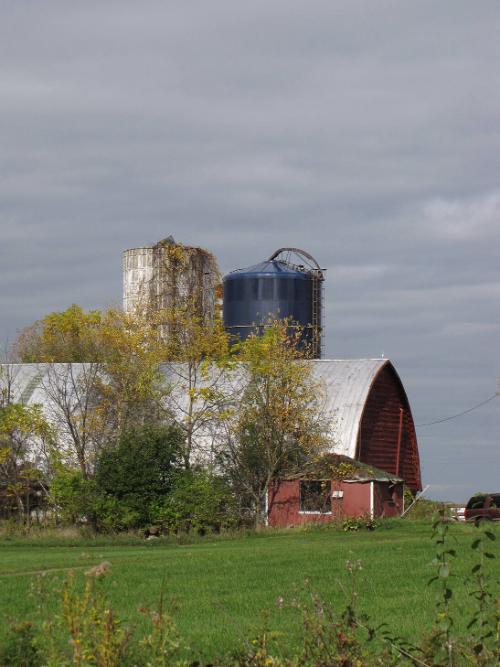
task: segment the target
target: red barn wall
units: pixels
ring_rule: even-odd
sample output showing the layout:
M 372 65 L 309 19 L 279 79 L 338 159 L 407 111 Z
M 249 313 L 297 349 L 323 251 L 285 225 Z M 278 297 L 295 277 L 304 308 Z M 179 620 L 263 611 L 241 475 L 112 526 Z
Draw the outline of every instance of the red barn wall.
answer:
M 291 481 L 282 481 L 277 483 L 269 490 L 268 499 L 268 522 L 269 526 L 284 527 L 298 525 L 305 523 L 329 523 L 333 519 L 333 514 L 322 514 L 300 513 L 300 482 L 296 480 Z
M 332 488 L 343 492 L 343 498 L 332 498 L 332 514 L 300 513 L 300 481 L 296 480 L 278 482 L 270 490 L 268 496 L 268 525 L 276 527 L 294 526 L 309 523 L 316 523 L 323 524 L 328 523 L 338 518 L 366 515 L 370 513 L 370 483 L 332 483 Z
M 339 512 L 341 516 L 354 517 L 370 514 L 370 483 L 345 483 L 341 482 L 340 487 L 343 492 L 343 496 L 341 506 L 341 510 L 339 507 Z M 332 502 L 337 503 L 336 498 Z
M 386 364 L 377 375 L 370 390 L 363 413 L 358 434 L 357 459 L 371 465 L 403 478 L 405 482 L 414 492 L 421 489 L 420 467 L 415 429 L 409 403 L 400 380 L 391 364 Z
M 325 524 L 339 518 L 348 517 L 357 517 L 370 514 L 371 508 L 371 482 L 362 483 L 332 482 L 332 491 L 339 490 L 344 494 L 341 498 L 332 497 L 332 514 L 326 514 L 304 513 L 300 512 L 300 481 L 295 480 L 277 482 L 270 490 L 268 496 L 268 525 L 275 527 L 284 527 L 315 523 L 320 524 Z M 373 481 L 373 509 L 375 517 L 395 517 L 400 516 L 404 508 L 403 503 L 403 483 L 394 485 L 387 482 L 381 482 Z

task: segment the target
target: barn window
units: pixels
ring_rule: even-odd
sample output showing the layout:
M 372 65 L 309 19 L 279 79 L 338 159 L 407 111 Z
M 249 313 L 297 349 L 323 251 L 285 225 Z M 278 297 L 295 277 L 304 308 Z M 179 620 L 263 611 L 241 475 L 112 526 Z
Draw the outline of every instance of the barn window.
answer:
M 300 511 L 306 513 L 331 514 L 331 485 L 330 481 L 300 481 Z

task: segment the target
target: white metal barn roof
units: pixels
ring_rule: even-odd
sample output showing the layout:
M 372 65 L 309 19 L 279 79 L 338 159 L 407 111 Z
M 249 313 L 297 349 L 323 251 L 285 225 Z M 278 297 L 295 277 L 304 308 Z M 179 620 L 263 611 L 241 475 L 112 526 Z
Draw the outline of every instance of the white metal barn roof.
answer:
M 330 360 L 311 360 L 315 375 L 324 389 L 323 406 L 324 415 L 332 419 L 331 427 L 332 451 L 355 459 L 359 428 L 365 404 L 373 382 L 381 369 L 390 362 L 386 359 L 334 359 Z M 43 388 L 43 381 L 48 372 L 49 366 L 42 364 L 20 364 L 12 367 L 14 380 L 13 385 L 13 392 L 16 400 L 32 404 L 39 403 L 47 409 L 48 399 Z M 72 370 L 75 375 L 79 374 L 83 367 L 79 364 L 74 364 Z
M 310 361 L 314 366 L 315 374 L 324 387 L 324 397 L 325 401 L 324 410 L 327 416 L 332 418 L 331 432 L 333 445 L 331 451 L 352 458 L 356 457 L 358 433 L 365 404 L 372 384 L 380 370 L 390 361 L 386 359 L 330 359 Z
M 12 392 L 15 400 L 27 404 L 40 404 L 45 407 L 47 401 L 47 397 L 43 388 L 43 379 L 47 374 L 50 365 L 42 364 L 13 364 L 11 365 L 2 365 L 6 375 L 8 372 L 12 380 Z

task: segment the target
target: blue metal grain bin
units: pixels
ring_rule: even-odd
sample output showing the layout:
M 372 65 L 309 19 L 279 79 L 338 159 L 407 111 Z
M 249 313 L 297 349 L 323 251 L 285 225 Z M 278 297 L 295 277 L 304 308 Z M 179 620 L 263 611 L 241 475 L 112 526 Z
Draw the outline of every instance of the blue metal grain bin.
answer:
M 274 259 L 266 261 L 251 267 L 234 271 L 223 278 L 224 292 L 223 308 L 224 326 L 231 335 L 244 341 L 252 332 L 262 331 L 262 326 L 272 318 L 288 318 L 294 323 L 304 328 L 302 336 L 304 342 L 311 342 L 313 333 L 312 327 L 313 317 L 313 277 L 311 273 L 291 266 L 285 262 Z

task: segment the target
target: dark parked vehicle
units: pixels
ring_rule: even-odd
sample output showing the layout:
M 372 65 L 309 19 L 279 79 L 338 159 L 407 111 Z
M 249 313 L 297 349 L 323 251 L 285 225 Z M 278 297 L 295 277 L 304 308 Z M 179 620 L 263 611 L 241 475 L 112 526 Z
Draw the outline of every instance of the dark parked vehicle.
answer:
M 465 511 L 465 519 L 468 520 L 480 519 L 482 518 L 490 520 L 500 520 L 500 493 L 494 493 L 490 494 L 479 494 L 472 497 L 467 504 Z

